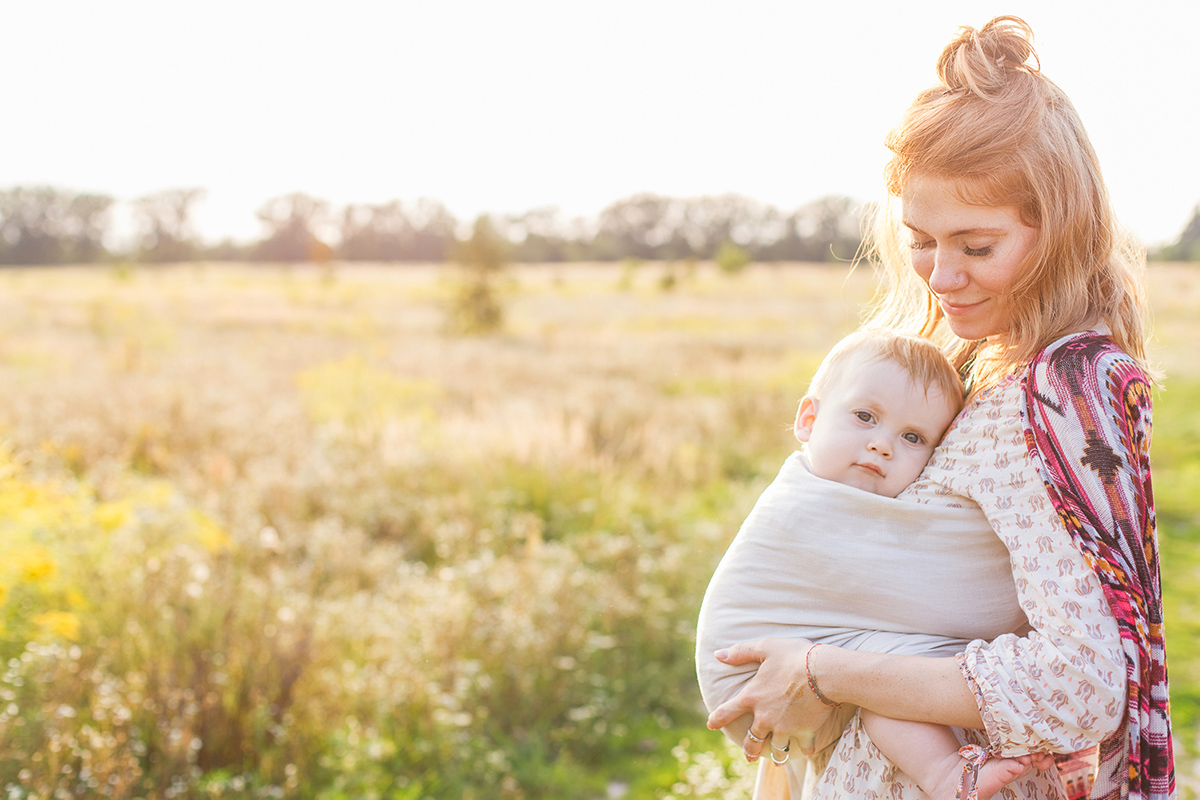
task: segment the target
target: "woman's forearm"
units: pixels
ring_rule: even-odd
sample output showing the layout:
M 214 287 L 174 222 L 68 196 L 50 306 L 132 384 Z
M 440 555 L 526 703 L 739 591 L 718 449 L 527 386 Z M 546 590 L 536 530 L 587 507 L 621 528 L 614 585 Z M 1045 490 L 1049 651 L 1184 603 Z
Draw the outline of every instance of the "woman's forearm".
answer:
M 973 693 L 953 658 L 933 658 L 871 653 L 831 647 L 818 647 L 812 657 L 812 671 L 822 693 L 831 700 L 855 704 L 891 718 L 930 722 L 968 728 L 983 728 L 983 723 Z

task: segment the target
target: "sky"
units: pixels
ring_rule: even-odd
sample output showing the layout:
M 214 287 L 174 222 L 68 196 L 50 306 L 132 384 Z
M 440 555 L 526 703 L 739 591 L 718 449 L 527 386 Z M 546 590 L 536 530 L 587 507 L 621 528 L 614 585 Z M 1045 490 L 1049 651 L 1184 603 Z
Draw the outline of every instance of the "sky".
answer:
M 1078 108 L 1099 156 L 1118 216 L 1143 242 L 1153 245 L 1177 238 L 1200 199 L 1200 70 L 1195 59 L 1200 3 L 1190 0 L 891 1 L 809 0 L 229 0 L 2 0 L 5 38 L 0 57 L 6 123 L 0 129 L 0 188 L 35 185 L 104 193 L 125 202 L 167 188 L 204 187 L 195 220 L 203 237 L 249 240 L 261 233 L 254 212 L 269 198 L 299 190 L 339 205 L 434 197 L 461 219 L 557 206 L 567 216 L 596 214 L 612 201 L 640 192 L 682 196 L 736 192 L 790 210 L 829 194 L 847 195 L 864 202 L 882 199 L 883 138 L 919 90 L 936 83 L 935 59 L 960 24 L 979 27 L 998 14 L 1017 14 L 1030 22 L 1044 73 L 1065 90 Z

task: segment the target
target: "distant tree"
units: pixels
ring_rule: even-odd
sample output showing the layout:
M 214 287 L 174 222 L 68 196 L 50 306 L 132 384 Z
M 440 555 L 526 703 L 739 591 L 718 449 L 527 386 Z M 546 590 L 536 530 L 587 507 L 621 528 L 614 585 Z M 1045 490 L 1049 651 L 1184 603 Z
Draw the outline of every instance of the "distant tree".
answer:
M 533 263 L 575 261 L 587 257 L 583 220 L 566 221 L 556 207 L 546 207 L 531 210 L 519 215 L 510 215 L 499 220 L 497 228 L 512 245 L 512 257 L 515 262 Z
M 759 257 L 763 260 L 790 260 L 820 262 L 851 260 L 859 250 L 862 240 L 861 228 L 863 211 L 852 199 L 842 196 L 828 196 L 799 208 L 782 221 L 781 228 L 775 238 L 760 251 Z
M 197 256 L 201 248 L 198 235 L 193 226 L 193 205 L 204 197 L 205 191 L 200 188 L 181 188 L 163 191 L 142 197 L 133 202 L 133 211 L 140 234 L 140 242 L 137 253 L 139 260 L 154 262 L 177 262 L 191 260 Z
M 198 257 L 211 261 L 242 261 L 250 258 L 252 247 L 235 242 L 232 238 L 227 237 L 214 244 L 203 246 L 198 253 Z
M 399 261 L 411 248 L 411 227 L 399 200 L 376 205 L 351 204 L 344 209 L 341 217 L 339 254 L 343 259 L 358 261 Z
M 822 260 L 815 247 L 811 244 L 808 233 L 809 228 L 804 211 L 796 210 L 780 220 L 780 227 L 775 236 L 758 249 L 757 255 L 760 261 L 807 261 Z
M 816 223 L 815 244 L 829 254 L 821 260 L 838 260 L 845 261 L 853 259 L 861 245 L 862 239 L 861 223 L 862 217 L 861 210 L 851 198 L 843 196 L 829 196 L 819 200 L 811 206 L 813 210 Z
M 329 207 L 326 202 L 303 193 L 295 193 L 270 199 L 257 211 L 257 216 L 266 230 L 266 236 L 252 249 L 255 260 L 294 263 L 312 261 L 320 254 L 325 252 L 328 245 L 319 238 L 317 231 L 328 222 Z
M 341 220 L 341 242 L 337 253 L 346 260 L 397 261 L 445 261 L 455 241 L 454 232 L 457 222 L 443 204 L 423 197 L 410 205 L 397 200 L 375 205 L 349 205 L 344 209 Z
M 457 332 L 471 334 L 484 334 L 494 332 L 503 326 L 504 316 L 499 294 L 498 280 L 508 258 L 508 242 L 500 236 L 487 215 L 476 218 L 470 237 L 456 245 L 454 259 L 460 270 L 454 289 L 450 310 L 450 326 Z
M 671 228 L 669 214 L 672 202 L 671 198 L 644 192 L 613 203 L 601 212 L 592 244 L 593 256 L 600 260 L 613 260 L 623 258 L 654 259 L 660 257 L 660 247 L 671 238 Z
M 756 254 L 782 233 L 781 213 L 775 208 L 739 194 L 728 193 L 687 199 L 681 202 L 682 220 L 681 238 L 687 243 L 688 252 L 678 255 L 683 258 L 692 257 L 712 258 L 727 242 L 751 254 Z
M 429 198 L 420 198 L 408 208 L 408 215 L 414 230 L 414 243 L 410 258 L 415 261 L 434 262 L 443 262 L 451 255 L 456 242 L 455 232 L 458 222 L 446 207 L 439 201 Z
M 100 260 L 108 254 L 103 241 L 108 233 L 110 222 L 109 212 L 114 202 L 113 198 L 105 195 L 89 194 L 74 195 L 69 204 L 64 233 L 69 243 L 69 261 L 85 263 Z
M 66 206 L 69 202 L 62 192 L 51 187 L 42 186 L 29 188 L 17 187 L 0 193 L 0 235 L 3 241 L 3 250 L 0 256 L 7 264 L 45 264 L 62 263 L 67 260 L 66 250 L 61 233 Z
M 613 203 L 600 214 L 587 256 L 600 260 L 631 258 L 664 260 L 713 257 L 725 242 L 731 242 L 756 260 L 796 260 L 823 261 L 853 258 L 861 242 L 858 209 L 848 197 L 827 197 L 787 215 L 776 208 L 735 193 L 687 198 L 672 198 L 651 194 L 638 194 Z
M 27 188 L 17 187 L 0 193 L 0 262 L 12 264 L 52 264 L 95 261 L 105 256 L 104 240 L 110 225 L 109 211 L 114 201 L 111 197 L 93 194 L 74 194 L 48 186 Z
M 1155 255 L 1157 260 L 1174 261 L 1195 261 L 1200 262 L 1200 204 L 1194 210 L 1191 218 L 1175 242 L 1160 249 Z

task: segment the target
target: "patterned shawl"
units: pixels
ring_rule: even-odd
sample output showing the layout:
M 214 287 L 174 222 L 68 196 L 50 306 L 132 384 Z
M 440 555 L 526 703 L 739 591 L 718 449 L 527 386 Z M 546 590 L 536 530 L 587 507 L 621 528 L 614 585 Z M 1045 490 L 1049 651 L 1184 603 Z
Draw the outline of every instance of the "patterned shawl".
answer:
M 1117 733 L 1101 744 L 1098 774 L 1090 796 L 1101 799 L 1168 800 L 1175 790 L 1158 554 L 1149 464 L 1151 399 L 1150 382 L 1136 363 L 1103 335 L 1088 333 L 1068 336 L 1049 346 L 1032 361 L 1024 389 L 1024 419 L 1028 449 L 1042 476 L 1053 505 L 1096 575 L 1118 624 L 1125 654 L 1128 686 L 1126 717 Z

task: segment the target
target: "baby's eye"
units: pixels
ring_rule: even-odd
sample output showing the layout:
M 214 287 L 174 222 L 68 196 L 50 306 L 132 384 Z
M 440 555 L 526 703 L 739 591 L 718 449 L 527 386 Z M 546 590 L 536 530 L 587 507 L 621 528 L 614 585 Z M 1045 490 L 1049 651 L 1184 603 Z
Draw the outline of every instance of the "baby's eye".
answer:
M 978 249 L 969 247 L 964 245 L 964 253 L 969 256 L 980 257 L 985 257 L 991 255 L 993 249 L 990 245 L 979 248 Z
M 873 416 L 869 411 L 860 411 L 854 412 L 856 416 L 861 422 L 869 423 L 873 421 Z
M 903 438 L 908 442 L 915 445 L 920 445 L 924 443 L 923 438 L 919 434 L 912 432 L 903 434 Z

